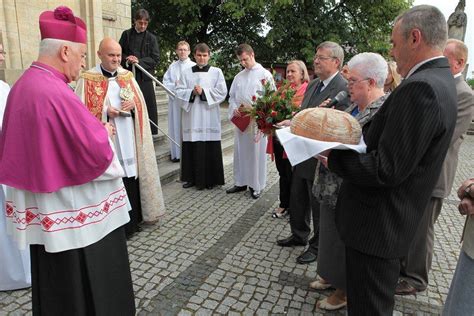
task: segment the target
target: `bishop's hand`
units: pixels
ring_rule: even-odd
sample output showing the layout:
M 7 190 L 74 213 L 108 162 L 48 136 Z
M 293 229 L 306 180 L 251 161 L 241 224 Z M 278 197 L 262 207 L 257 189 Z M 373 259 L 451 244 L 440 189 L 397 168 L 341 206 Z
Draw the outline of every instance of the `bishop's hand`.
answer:
M 110 123 L 106 122 L 105 124 L 104 122 L 104 127 L 105 127 L 108 133 L 109 137 L 110 137 L 116 134 L 116 131 L 114 125 Z

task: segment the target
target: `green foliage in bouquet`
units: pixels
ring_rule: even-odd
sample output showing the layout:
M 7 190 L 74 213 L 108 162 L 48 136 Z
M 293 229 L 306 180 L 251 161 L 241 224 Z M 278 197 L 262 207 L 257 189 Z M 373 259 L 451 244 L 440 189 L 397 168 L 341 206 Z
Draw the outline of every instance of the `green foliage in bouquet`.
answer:
M 282 83 L 278 90 L 275 90 L 272 84 L 265 79 L 262 79 L 261 83 L 262 83 L 263 90 L 257 91 L 257 95 L 252 96 L 252 107 L 244 110 L 248 115 L 256 121 L 258 129 L 267 135 L 273 135 L 275 129 L 274 124 L 275 124 L 288 119 L 292 119 L 294 115 L 298 112 L 299 108 L 293 101 L 293 98 L 296 92 L 285 79 Z

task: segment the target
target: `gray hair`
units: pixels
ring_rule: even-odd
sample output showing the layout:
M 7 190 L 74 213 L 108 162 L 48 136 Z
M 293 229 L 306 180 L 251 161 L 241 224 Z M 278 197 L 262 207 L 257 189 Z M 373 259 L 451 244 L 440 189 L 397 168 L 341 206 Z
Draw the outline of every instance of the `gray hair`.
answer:
M 454 46 L 454 57 L 458 59 L 463 59 L 465 63 L 467 63 L 468 55 L 468 48 L 464 42 L 460 40 L 452 38 L 447 40 L 447 45 L 449 44 L 453 44 Z
M 406 40 L 409 36 L 412 29 L 419 29 L 424 40 L 430 47 L 442 50 L 444 49 L 448 35 L 447 24 L 444 16 L 438 8 L 428 5 L 419 5 L 411 8 L 400 15 L 395 19 L 395 24 L 401 21 L 400 25 L 400 29 Z
M 344 51 L 342 47 L 338 44 L 334 42 L 330 41 L 326 41 L 321 43 L 317 46 L 316 51 L 320 49 L 320 48 L 327 49 L 331 51 L 331 57 L 333 57 L 339 60 L 339 70 L 341 70 L 343 65 L 344 59 Z
M 361 53 L 354 56 L 348 63 L 349 71 L 355 70 L 360 73 L 360 75 L 366 78 L 374 79 L 378 88 L 383 88 L 386 79 L 388 74 L 388 68 L 387 63 L 384 58 L 380 55 L 376 53 Z
M 80 43 L 70 42 L 70 41 L 55 39 L 48 38 L 41 40 L 39 47 L 39 55 L 42 56 L 52 56 L 56 55 L 56 54 L 63 44 L 71 47 L 75 50 L 79 48 Z

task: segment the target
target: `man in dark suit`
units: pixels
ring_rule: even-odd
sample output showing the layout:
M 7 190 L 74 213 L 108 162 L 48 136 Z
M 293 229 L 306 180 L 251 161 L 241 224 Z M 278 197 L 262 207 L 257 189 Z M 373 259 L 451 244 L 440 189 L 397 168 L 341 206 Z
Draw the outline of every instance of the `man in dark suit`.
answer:
M 122 48 L 122 67 L 131 71 L 132 69 L 132 64 L 137 63 L 147 71 L 153 75 L 155 71 L 155 68 L 159 61 L 159 48 L 156 36 L 147 29 L 150 18 L 148 11 L 144 9 L 140 9 L 136 11 L 134 18 L 134 27 L 124 31 L 121 36 L 119 42 Z M 149 119 L 156 124 L 158 123 L 158 117 L 155 92 L 152 79 L 137 69 L 136 74 L 136 79 L 143 94 L 146 103 Z M 155 135 L 159 132 L 153 124 L 150 124 L 152 134 Z
M 292 235 L 287 238 L 277 241 L 277 244 L 284 247 L 306 245 L 311 231 L 310 223 L 312 216 L 313 224 L 313 236 L 309 241 L 309 247 L 296 259 L 298 263 L 305 264 L 317 260 L 319 237 L 319 205 L 312 193 L 312 187 L 314 179 L 316 164 L 316 160 L 312 158 L 295 166 L 293 173 L 291 185 L 290 212 L 290 223 Z M 314 71 L 318 78 L 310 82 L 306 91 L 302 102 L 301 109 L 316 107 L 329 98 L 333 98 L 341 91 L 347 91 L 347 82 L 339 72 L 343 65 L 344 53 L 342 47 L 336 43 L 327 41 L 320 44 L 316 49 L 316 53 L 314 57 Z M 336 106 L 344 110 L 346 104 Z
M 347 150 L 334 150 L 327 154 L 328 168 L 343 178 L 336 208 L 336 224 L 341 237 L 346 246 L 346 263 L 348 315 L 392 315 L 393 311 L 395 290 L 400 270 L 400 260 L 407 253 L 439 175 L 454 130 L 456 119 L 456 90 L 447 59 L 442 54 L 447 38 L 447 26 L 443 14 L 434 6 L 423 5 L 412 8 L 396 18 L 391 38 L 392 46 L 391 54 L 397 63 L 397 69 L 404 80 L 391 94 L 369 124 L 364 126 L 364 138 L 367 145 L 367 152 L 362 154 Z
M 457 93 L 457 106 L 458 110 L 455 130 L 436 185 L 414 238 L 407 256 L 401 262 L 400 278 L 396 290 L 396 294 L 401 295 L 413 294 L 417 292 L 425 290 L 428 284 L 428 274 L 431 268 L 434 238 L 434 225 L 441 211 L 443 203 L 443 199 L 448 197 L 451 191 L 457 167 L 459 150 L 465 134 L 470 125 L 474 108 L 474 94 L 472 90 L 463 78 L 462 74 L 467 62 L 468 56 L 468 50 L 466 45 L 461 41 L 454 39 L 449 39 L 443 54 L 448 60 L 455 81 Z

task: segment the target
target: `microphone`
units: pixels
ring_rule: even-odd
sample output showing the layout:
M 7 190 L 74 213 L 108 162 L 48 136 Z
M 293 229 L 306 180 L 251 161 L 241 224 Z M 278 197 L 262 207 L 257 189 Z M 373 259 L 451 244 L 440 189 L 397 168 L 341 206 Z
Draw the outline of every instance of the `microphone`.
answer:
M 329 108 L 333 107 L 333 106 L 343 102 L 348 98 L 348 93 L 345 91 L 340 91 L 328 104 L 323 107 Z

